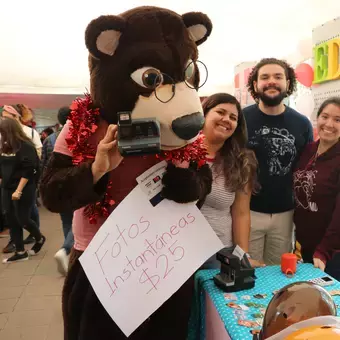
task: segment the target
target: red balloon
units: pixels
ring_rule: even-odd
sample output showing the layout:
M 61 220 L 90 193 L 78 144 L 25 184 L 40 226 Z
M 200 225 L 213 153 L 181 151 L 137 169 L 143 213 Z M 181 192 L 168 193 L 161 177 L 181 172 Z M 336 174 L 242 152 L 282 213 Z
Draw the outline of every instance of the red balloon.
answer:
M 307 87 L 311 87 L 313 82 L 314 74 L 313 68 L 308 64 L 304 63 L 301 63 L 296 67 L 295 72 L 297 80 L 303 85 Z

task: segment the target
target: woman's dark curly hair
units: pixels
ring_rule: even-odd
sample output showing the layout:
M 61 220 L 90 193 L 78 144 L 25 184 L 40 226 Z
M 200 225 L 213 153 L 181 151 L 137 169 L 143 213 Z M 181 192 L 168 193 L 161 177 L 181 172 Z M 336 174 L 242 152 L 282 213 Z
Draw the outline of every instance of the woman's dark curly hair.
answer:
M 297 82 L 296 78 L 295 71 L 286 61 L 273 58 L 264 58 L 254 67 L 248 78 L 247 87 L 251 95 L 255 101 L 258 101 L 258 96 L 254 87 L 254 81 L 258 81 L 258 74 L 260 68 L 266 65 L 271 65 L 273 64 L 281 66 L 285 71 L 286 78 L 289 80 L 289 85 L 287 91 L 287 96 L 290 96 L 296 89 Z
M 204 116 L 207 116 L 210 110 L 220 104 L 232 104 L 236 106 L 238 113 L 238 124 L 233 135 L 225 141 L 218 153 L 214 165 L 218 172 L 222 171 L 225 178 L 226 187 L 231 191 L 245 190 L 246 186 L 250 184 L 252 191 L 256 192 L 258 187 L 257 182 L 257 168 L 258 164 L 254 152 L 251 150 L 247 149 L 247 129 L 245 119 L 240 104 L 234 96 L 226 93 L 216 93 L 205 99 L 203 105 Z

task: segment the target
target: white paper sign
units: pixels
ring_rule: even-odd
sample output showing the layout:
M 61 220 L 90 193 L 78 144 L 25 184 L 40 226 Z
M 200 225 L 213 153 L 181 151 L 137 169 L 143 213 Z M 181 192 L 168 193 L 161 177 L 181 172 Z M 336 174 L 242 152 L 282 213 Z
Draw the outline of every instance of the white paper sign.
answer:
M 184 282 L 209 258 L 221 249 L 223 245 L 204 217 L 194 204 L 179 204 L 165 199 L 154 208 L 139 185 L 137 186 L 113 212 L 100 229 L 80 259 L 81 263 L 90 282 L 100 301 L 111 317 L 127 337 L 181 287 Z

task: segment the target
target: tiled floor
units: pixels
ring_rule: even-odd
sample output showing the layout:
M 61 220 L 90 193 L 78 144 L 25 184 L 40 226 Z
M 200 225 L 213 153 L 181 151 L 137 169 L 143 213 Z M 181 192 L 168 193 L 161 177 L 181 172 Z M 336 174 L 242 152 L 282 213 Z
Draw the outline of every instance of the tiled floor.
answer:
M 31 257 L 29 261 L 5 265 L 0 262 L 0 340 L 63 340 L 61 308 L 61 292 L 64 279 L 59 275 L 53 256 L 62 244 L 63 237 L 59 215 L 51 213 L 42 208 L 40 209 L 41 229 L 47 238 L 46 245 L 36 257 Z M 0 250 L 7 243 L 8 239 L 0 238 Z M 4 253 L 1 258 L 5 258 Z

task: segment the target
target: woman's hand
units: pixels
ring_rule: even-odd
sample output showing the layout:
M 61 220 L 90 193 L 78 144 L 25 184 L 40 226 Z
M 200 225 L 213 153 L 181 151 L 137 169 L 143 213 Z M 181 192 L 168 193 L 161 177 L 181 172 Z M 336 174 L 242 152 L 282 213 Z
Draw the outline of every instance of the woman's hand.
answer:
M 18 200 L 20 200 L 22 193 L 18 191 L 15 191 L 12 195 L 12 199 L 13 201 Z
M 264 267 L 265 265 L 265 264 L 259 261 L 249 258 L 250 259 L 248 259 L 250 263 L 253 268 Z
M 98 145 L 94 163 L 92 165 L 92 171 L 94 179 L 94 183 L 98 182 L 99 179 L 107 173 L 111 171 L 117 167 L 121 162 L 123 158 L 119 152 L 117 144 L 117 125 L 109 125 L 105 136 Z
M 314 267 L 317 268 L 321 269 L 323 272 L 325 269 L 326 265 L 321 259 L 317 258 L 314 257 L 313 259 Z

